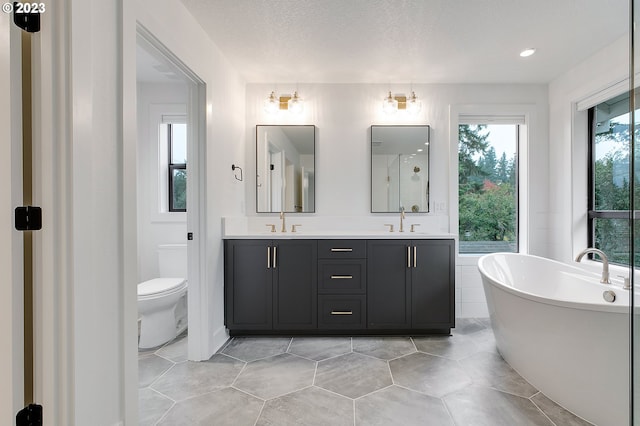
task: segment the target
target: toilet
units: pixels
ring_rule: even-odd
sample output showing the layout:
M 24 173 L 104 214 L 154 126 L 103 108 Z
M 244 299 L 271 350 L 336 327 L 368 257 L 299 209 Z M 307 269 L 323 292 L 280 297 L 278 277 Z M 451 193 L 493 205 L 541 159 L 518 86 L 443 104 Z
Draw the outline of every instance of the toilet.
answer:
M 138 300 L 139 342 L 139 348 L 151 348 L 159 346 L 173 339 L 187 328 L 187 252 L 185 244 L 168 244 L 159 246 L 157 252 L 158 256 L 160 277 L 140 283 L 137 287 Z

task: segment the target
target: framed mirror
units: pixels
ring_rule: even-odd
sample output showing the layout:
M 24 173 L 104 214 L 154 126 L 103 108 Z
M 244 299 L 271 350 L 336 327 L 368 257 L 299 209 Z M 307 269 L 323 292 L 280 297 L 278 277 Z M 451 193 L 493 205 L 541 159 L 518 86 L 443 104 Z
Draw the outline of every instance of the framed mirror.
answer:
M 256 209 L 257 213 L 276 212 L 315 212 L 315 125 L 256 125 Z
M 426 125 L 371 125 L 371 211 L 375 213 L 385 213 L 398 212 L 403 209 L 408 213 L 423 213 L 429 211 L 429 159 L 430 127 Z

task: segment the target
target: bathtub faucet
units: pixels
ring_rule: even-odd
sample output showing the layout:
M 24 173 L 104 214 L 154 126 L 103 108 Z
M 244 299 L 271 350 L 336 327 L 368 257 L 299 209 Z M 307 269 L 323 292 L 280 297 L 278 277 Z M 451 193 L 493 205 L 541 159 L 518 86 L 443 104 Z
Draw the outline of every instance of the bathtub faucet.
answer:
M 574 260 L 579 263 L 584 256 L 589 253 L 597 254 L 601 258 L 603 265 L 602 277 L 600 281 L 602 283 L 610 284 L 611 282 L 609 278 L 609 266 L 608 259 L 604 252 L 598 249 L 594 248 L 587 248 L 578 254 Z

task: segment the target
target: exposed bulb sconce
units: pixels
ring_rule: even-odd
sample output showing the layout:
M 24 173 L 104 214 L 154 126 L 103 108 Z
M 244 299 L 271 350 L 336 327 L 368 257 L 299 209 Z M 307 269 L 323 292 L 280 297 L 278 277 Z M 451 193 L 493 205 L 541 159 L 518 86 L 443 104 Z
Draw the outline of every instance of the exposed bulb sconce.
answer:
M 383 111 L 388 114 L 394 114 L 397 112 L 398 108 L 398 100 L 393 98 L 390 90 L 388 94 L 388 95 L 383 101 Z
M 293 96 L 287 95 L 281 95 L 278 98 L 273 90 L 265 102 L 265 112 L 272 114 L 276 114 L 279 110 L 290 111 L 293 113 L 297 114 L 303 111 L 303 101 L 295 90 Z
M 407 111 L 412 114 L 416 114 L 420 112 L 421 108 L 421 102 L 412 90 L 411 95 L 408 99 L 405 95 L 393 95 L 389 90 L 388 95 L 383 102 L 383 111 L 388 114 L 395 114 L 399 110 L 403 110 Z
M 272 91 L 268 98 L 265 100 L 264 104 L 264 108 L 265 112 L 272 114 L 276 112 L 279 108 L 279 100 L 277 99 L 274 91 Z

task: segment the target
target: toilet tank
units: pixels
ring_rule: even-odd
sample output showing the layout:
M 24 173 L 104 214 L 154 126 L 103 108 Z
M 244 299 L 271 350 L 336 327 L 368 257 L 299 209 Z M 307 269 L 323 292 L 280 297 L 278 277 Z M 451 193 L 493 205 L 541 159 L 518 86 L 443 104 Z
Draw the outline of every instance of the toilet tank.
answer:
M 166 244 L 158 246 L 158 257 L 160 278 L 187 278 L 187 248 L 186 244 Z

